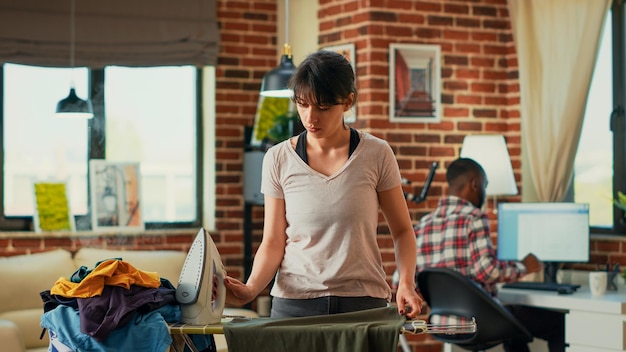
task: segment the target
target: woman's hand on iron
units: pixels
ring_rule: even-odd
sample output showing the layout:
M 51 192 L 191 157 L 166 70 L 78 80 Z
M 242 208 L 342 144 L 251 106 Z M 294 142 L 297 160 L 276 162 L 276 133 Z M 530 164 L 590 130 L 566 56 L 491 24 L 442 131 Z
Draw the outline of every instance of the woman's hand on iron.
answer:
M 255 298 L 253 292 L 247 285 L 240 281 L 236 279 L 229 276 L 224 277 L 224 283 L 226 290 L 226 303 L 230 305 L 240 306 L 250 302 Z

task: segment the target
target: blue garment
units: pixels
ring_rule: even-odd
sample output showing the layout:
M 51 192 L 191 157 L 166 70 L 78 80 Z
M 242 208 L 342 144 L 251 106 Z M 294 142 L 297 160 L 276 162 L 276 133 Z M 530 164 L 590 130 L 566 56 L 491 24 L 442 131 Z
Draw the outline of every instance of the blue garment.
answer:
M 80 324 L 79 311 L 69 306 L 61 305 L 43 314 L 41 318 L 41 326 L 56 334 L 60 342 L 74 351 L 81 352 L 115 352 L 122 351 L 145 352 L 164 352 L 173 341 L 167 328 L 166 322 L 179 322 L 181 318 L 180 305 L 168 305 L 143 315 L 136 312 L 130 323 L 124 327 L 112 331 L 104 341 L 99 342 L 92 337 L 80 331 Z M 191 337 L 197 347 L 201 350 L 207 349 L 211 351 L 215 350 L 213 335 L 192 335 Z
M 41 326 L 55 332 L 60 342 L 75 351 L 86 352 L 113 352 L 124 351 L 147 352 L 163 352 L 168 348 L 172 340 L 162 315 L 157 310 L 143 315 L 136 313 L 131 322 L 123 328 L 112 331 L 104 341 L 99 342 L 90 336 L 80 332 L 80 324 L 79 311 L 68 306 L 61 305 L 41 316 Z M 178 307 L 166 305 L 165 309 L 173 309 Z

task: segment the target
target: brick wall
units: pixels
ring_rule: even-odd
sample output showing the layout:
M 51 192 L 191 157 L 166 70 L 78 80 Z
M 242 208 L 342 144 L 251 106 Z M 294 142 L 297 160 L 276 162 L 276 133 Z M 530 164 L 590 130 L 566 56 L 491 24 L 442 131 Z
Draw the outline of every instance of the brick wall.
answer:
M 89 247 L 130 250 L 167 250 L 188 251 L 198 229 L 183 229 L 179 230 L 151 230 L 141 234 L 98 233 L 84 232 L 77 232 L 73 233 L 67 232 L 44 233 L 0 232 L 0 257 L 37 253 L 59 248 L 74 252 L 83 247 Z
M 216 223 L 217 237 L 213 237 L 222 255 L 224 263 L 230 275 L 242 277 L 243 273 L 243 185 L 242 165 L 244 146 L 244 127 L 253 125 L 258 100 L 261 81 L 265 73 L 278 65 L 277 20 L 277 0 L 267 0 L 265 1 L 218 1 L 217 12 L 220 24 L 221 38 L 220 54 L 217 67 L 216 108 L 217 113 L 216 130 L 216 197 L 217 205 Z M 261 232 L 263 211 L 262 207 L 253 207 L 255 250 L 262 236 Z

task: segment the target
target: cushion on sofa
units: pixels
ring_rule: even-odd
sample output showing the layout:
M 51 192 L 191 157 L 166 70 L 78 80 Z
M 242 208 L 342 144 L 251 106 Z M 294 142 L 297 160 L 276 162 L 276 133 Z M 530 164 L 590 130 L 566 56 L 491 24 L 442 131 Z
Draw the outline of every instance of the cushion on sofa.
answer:
M 62 276 L 71 275 L 76 268 L 70 252 L 62 249 L 58 249 L 47 252 L 9 257 L 0 257 L 0 280 L 3 284 L 2 290 L 0 290 L 0 312 L 10 311 L 33 308 L 40 308 L 43 313 L 43 304 L 39 293 L 50 289 L 56 281 Z
M 15 324 L 12 321 L 0 319 L 0 341 L 2 342 L 2 346 L 3 350 L 12 351 L 24 351 L 25 347 L 21 340 L 19 330 Z
M 94 248 L 82 248 L 75 253 L 74 260 L 77 267 L 84 266 L 90 269 L 94 268 L 95 264 L 102 260 L 114 258 L 120 258 L 129 263 L 137 269 L 144 271 L 157 272 L 160 277 L 168 279 L 174 286 L 177 286 L 180 273 L 187 255 L 186 252 L 170 250 L 160 250 L 156 251 L 144 250 L 114 250 Z
M 20 332 L 21 337 L 27 349 L 31 349 L 37 347 L 47 347 L 49 344 L 49 338 L 47 333 L 40 339 L 42 328 L 40 324 L 41 316 L 43 313 L 43 304 L 41 308 L 36 308 L 11 311 L 0 313 L 0 319 L 4 319 L 12 321 L 17 327 Z

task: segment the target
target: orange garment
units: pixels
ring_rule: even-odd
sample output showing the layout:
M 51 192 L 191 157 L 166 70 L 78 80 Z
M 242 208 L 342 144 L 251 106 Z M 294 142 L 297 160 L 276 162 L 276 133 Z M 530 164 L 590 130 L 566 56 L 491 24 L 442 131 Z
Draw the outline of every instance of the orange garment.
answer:
M 122 260 L 111 259 L 103 261 L 78 283 L 71 282 L 68 278 L 62 277 L 57 280 L 49 292 L 52 294 L 66 297 L 83 298 L 87 298 L 101 295 L 104 285 L 120 286 L 129 289 L 131 285 L 137 285 L 149 288 L 158 288 L 160 285 L 160 276 L 155 272 L 148 272 L 137 269 L 129 263 Z

